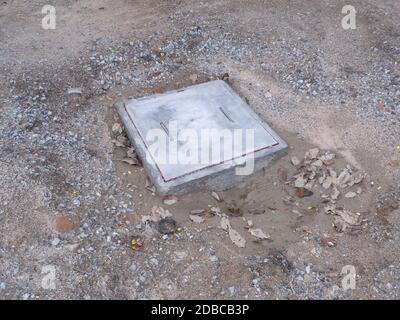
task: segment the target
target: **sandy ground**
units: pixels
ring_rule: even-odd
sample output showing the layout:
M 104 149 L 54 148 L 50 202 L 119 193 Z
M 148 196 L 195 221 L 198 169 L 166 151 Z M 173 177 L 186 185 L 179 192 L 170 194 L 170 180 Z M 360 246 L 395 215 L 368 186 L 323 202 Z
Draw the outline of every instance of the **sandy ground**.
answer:
M 357 29 L 344 31 L 341 26 L 343 1 L 235 1 L 135 1 L 131 0 L 97 1 L 53 1 L 57 11 L 56 30 L 43 30 L 41 8 L 47 1 L 5 0 L 0 5 L 0 299 L 194 299 L 199 298 L 222 299 L 387 299 L 400 297 L 399 211 L 400 145 L 400 2 L 393 0 L 351 1 L 357 12 Z M 191 85 L 196 74 L 198 83 L 217 78 L 229 72 L 229 83 L 289 144 L 289 154 L 251 177 L 234 189 L 219 193 L 219 202 L 207 191 L 180 196 L 176 204 L 168 205 L 146 185 L 146 175 L 142 167 L 122 163 L 129 146 L 119 147 L 112 142 L 124 136 L 112 130 L 113 125 L 120 122 L 112 105 L 122 98 L 143 96 Z M 352 173 L 366 175 L 361 182 L 341 188 L 338 199 L 332 199 L 333 187 L 326 189 L 317 182 L 311 187 L 312 195 L 302 198 L 294 186 L 295 176 L 308 168 L 292 164 L 292 157 L 303 159 L 307 151 L 319 147 L 319 155 L 334 153 L 335 159 L 323 164 L 322 168 L 340 173 L 348 167 Z M 156 223 L 142 223 L 142 217 L 150 214 L 154 207 L 168 209 L 179 228 L 168 236 L 161 233 Z M 228 217 L 232 226 L 247 241 L 244 248 L 238 248 L 220 226 L 221 213 Z M 343 266 L 355 267 L 355 288 L 347 290 L 343 283 Z M 340 212 L 359 213 L 357 222 L 338 226 Z M 201 223 L 192 222 L 190 212 L 198 209 L 208 210 L 207 219 Z M 264 240 L 257 239 L 248 230 L 248 220 L 270 237 Z M 132 250 L 132 239 L 144 243 L 138 250 Z M 68 94 L 68 88 L 81 88 L 82 94 Z M 334 213 L 325 208 L 336 205 Z

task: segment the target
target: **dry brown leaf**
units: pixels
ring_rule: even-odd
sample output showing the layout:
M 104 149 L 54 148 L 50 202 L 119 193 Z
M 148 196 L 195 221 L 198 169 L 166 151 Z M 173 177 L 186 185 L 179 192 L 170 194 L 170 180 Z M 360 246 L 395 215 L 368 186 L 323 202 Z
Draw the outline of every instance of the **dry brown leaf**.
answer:
M 344 188 L 346 187 L 348 182 L 350 181 L 352 177 L 348 169 L 346 168 L 347 169 L 343 169 L 341 173 L 339 175 L 337 179 L 337 184 L 340 188 Z
M 360 223 L 360 217 L 358 214 L 343 210 L 344 211 L 336 211 L 336 214 L 342 218 L 344 222 L 345 222 L 350 225 L 359 225 Z
M 310 159 L 314 159 L 317 158 L 319 151 L 319 149 L 317 148 L 313 148 L 309 150 L 306 153 L 305 157 Z
M 229 219 L 225 216 L 222 216 L 221 219 L 220 223 L 220 227 L 224 230 L 228 231 L 230 228 L 231 227 Z
M 232 213 L 233 216 L 240 216 L 241 214 L 241 209 L 237 206 L 234 204 L 230 204 L 229 206 L 228 204 L 228 209 L 230 213 Z
M 321 167 L 323 166 L 323 162 L 322 161 L 318 159 L 311 163 L 312 166 L 317 167 Z
M 270 236 L 264 233 L 261 229 L 257 228 L 257 229 L 250 228 L 249 231 L 251 235 L 259 239 L 270 239 Z
M 333 180 L 331 176 L 329 176 L 323 181 L 322 185 L 324 189 L 329 189 L 331 186 L 333 182 Z
M 333 224 L 334 229 L 338 232 L 343 232 L 347 229 L 347 225 L 343 219 L 337 216 L 335 216 Z
M 117 139 L 112 139 L 111 142 L 117 147 L 125 147 L 125 144 L 120 142 L 121 141 L 115 140 Z
M 350 181 L 348 182 L 348 186 L 352 186 L 356 184 L 358 184 L 362 182 L 366 175 L 366 174 L 362 172 L 358 172 L 352 175 Z
M 118 135 L 116 138 L 116 140 L 125 145 L 129 144 L 128 143 L 128 139 L 123 135 Z
M 168 195 L 163 197 L 163 203 L 167 205 L 172 205 L 178 202 L 178 197 L 177 197 L 173 195 Z
M 333 189 L 333 193 L 331 195 L 331 199 L 333 200 L 337 200 L 340 194 L 340 192 L 336 187 L 336 185 Z
M 319 157 L 319 158 L 324 164 L 328 166 L 328 165 L 332 164 L 335 157 L 335 154 L 331 153 L 327 153 Z
M 229 80 L 229 74 L 228 73 L 224 73 L 220 78 L 222 80 L 228 82 Z
M 120 134 L 123 132 L 122 126 L 118 123 L 114 123 L 112 127 L 112 132 Z
M 314 193 L 310 190 L 302 187 L 298 188 L 296 188 L 295 191 L 296 196 L 300 198 L 312 196 L 313 194 Z
M 291 158 L 291 162 L 294 166 L 298 166 L 300 164 L 300 160 L 296 157 L 295 156 Z
M 222 200 L 218 193 L 214 192 L 211 193 L 211 194 L 213 198 L 219 202 L 223 201 Z
M 324 160 L 323 163 L 325 166 L 332 166 L 330 165 L 334 164 L 334 160 Z
M 221 209 L 218 207 L 211 207 L 210 210 L 211 213 L 220 217 L 222 216 Z
M 158 206 L 153 206 L 151 212 L 152 210 L 152 215 L 157 218 L 158 217 L 162 219 L 164 219 L 168 217 L 172 217 L 172 215 L 168 210 Z M 160 220 L 159 218 L 158 220 Z
M 190 211 L 190 214 L 196 215 L 200 215 L 204 213 L 206 210 L 202 209 L 197 209 Z
M 126 157 L 127 158 L 123 158 L 121 161 L 130 165 L 135 166 L 139 165 L 139 164 L 138 160 L 134 158 L 130 158 Z
M 136 158 L 136 154 L 135 150 L 131 147 L 127 149 L 127 157 L 132 158 Z
M 241 248 L 244 248 L 246 243 L 246 240 L 235 230 L 231 228 L 229 228 L 228 233 L 229 231 L 229 236 L 232 242 L 237 246 Z

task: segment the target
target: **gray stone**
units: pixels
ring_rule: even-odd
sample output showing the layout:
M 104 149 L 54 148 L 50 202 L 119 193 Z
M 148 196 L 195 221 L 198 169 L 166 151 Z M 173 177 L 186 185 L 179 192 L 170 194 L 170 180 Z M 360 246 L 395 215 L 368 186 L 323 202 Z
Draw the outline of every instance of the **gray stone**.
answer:
M 136 264 L 134 263 L 132 263 L 130 267 L 129 266 L 129 270 L 133 273 L 136 273 L 137 269 L 138 269 Z
M 153 268 L 157 268 L 159 264 L 158 260 L 155 258 L 153 256 L 150 260 L 150 264 L 151 264 Z
M 51 243 L 53 245 L 51 246 L 56 246 L 60 243 L 60 239 L 58 238 L 54 238 L 56 239 L 53 239 Z
M 133 145 L 158 193 L 162 195 L 170 193 L 179 194 L 202 189 L 220 191 L 234 187 L 247 176 L 238 173 L 237 168 L 254 161 L 254 172 L 264 167 L 272 160 L 284 154 L 288 145 L 223 81 L 217 80 L 175 91 L 117 103 L 116 107 Z M 253 134 L 254 143 L 248 143 L 246 134 Z M 159 157 L 165 150 L 166 158 Z M 205 134 L 207 130 L 210 136 L 206 138 Z M 185 134 L 190 135 L 191 141 Z

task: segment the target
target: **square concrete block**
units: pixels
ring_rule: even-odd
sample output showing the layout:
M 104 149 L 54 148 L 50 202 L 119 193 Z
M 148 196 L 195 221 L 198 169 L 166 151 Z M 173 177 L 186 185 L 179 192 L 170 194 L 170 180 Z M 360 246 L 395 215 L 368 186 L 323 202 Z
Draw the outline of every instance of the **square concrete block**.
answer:
M 217 191 L 225 190 L 235 186 L 247 176 L 267 165 L 270 161 L 284 154 L 287 149 L 287 144 L 223 81 L 218 80 L 188 87 L 183 89 L 117 103 L 116 108 L 126 129 L 128 135 L 150 179 L 160 194 L 179 194 L 203 189 Z

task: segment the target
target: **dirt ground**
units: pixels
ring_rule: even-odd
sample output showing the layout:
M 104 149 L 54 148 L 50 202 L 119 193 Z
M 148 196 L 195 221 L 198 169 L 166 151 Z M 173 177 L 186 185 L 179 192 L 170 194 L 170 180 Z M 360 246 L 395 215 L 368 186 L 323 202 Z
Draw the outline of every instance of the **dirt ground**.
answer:
M 140 0 L 45 1 L 4 0 L 0 4 L 0 299 L 388 299 L 400 299 L 400 26 L 400 2 L 395 0 L 322 0 L 250 0 L 246 1 Z M 181 196 L 170 206 L 152 191 L 143 168 L 122 162 L 129 147 L 122 134 L 112 128 L 120 121 L 112 105 L 123 98 L 143 96 L 218 78 L 225 73 L 229 73 L 229 83 L 289 144 L 288 154 L 233 189 L 219 193 L 219 202 L 207 191 Z M 170 212 L 179 227 L 170 234 L 163 234 L 157 223 L 144 223 L 143 218 L 160 207 Z M 41 29 L 42 7 L 46 4 L 56 6 L 56 30 Z M 342 6 L 352 4 L 357 10 L 355 31 L 341 28 Z M 245 248 L 238 247 L 220 225 L 221 215 L 227 216 L 232 226 L 246 241 Z M 333 172 L 349 176 L 350 182 L 324 187 L 325 177 Z M 312 194 L 306 194 L 296 183 L 298 177 L 313 174 Z M 349 288 L 346 283 L 345 266 L 354 266 L 356 286 Z M 198 223 L 189 219 L 190 211 L 206 209 L 205 221 Z M 269 238 L 261 240 L 250 233 L 251 228 L 261 229 Z M 312 157 L 306 152 L 319 148 L 318 156 Z M 80 88 L 81 94 L 67 93 L 70 88 Z M 333 153 L 335 159 L 319 160 Z

